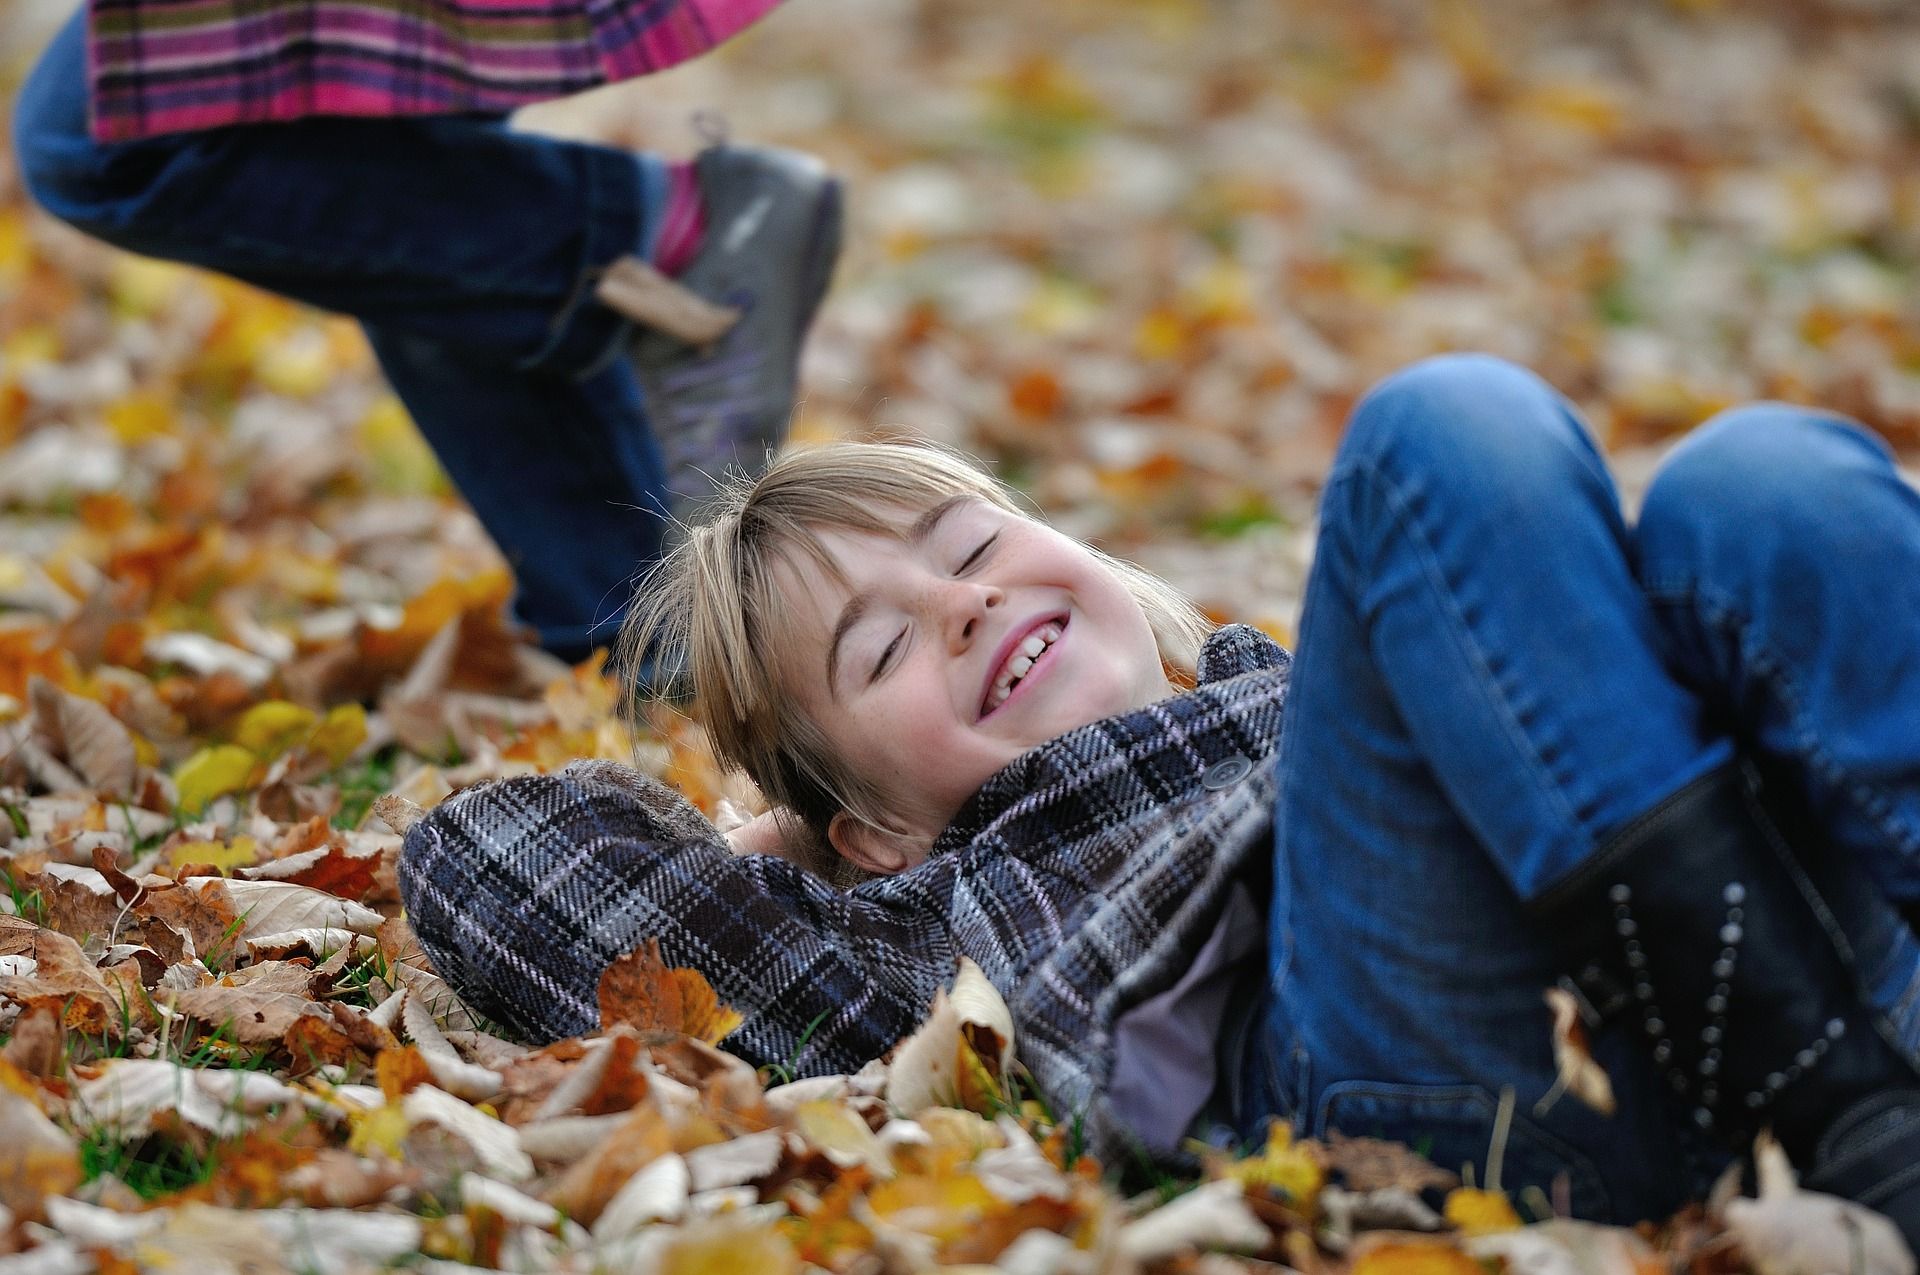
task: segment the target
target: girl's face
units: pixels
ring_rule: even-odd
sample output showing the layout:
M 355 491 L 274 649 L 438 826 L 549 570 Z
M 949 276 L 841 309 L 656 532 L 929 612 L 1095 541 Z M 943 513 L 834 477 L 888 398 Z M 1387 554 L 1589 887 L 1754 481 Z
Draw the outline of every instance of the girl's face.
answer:
M 934 837 L 987 778 L 1025 751 L 1074 728 L 1170 695 L 1149 621 L 1122 581 L 1082 545 L 1042 524 L 969 497 L 944 503 L 916 519 L 903 539 L 838 529 L 821 534 L 822 545 L 848 581 L 844 586 L 801 554 L 788 559 L 781 584 L 795 618 L 783 679 L 846 766 L 876 785 L 895 828 L 882 832 L 842 814 L 829 832 L 838 852 L 872 871 L 898 871 L 923 859 Z

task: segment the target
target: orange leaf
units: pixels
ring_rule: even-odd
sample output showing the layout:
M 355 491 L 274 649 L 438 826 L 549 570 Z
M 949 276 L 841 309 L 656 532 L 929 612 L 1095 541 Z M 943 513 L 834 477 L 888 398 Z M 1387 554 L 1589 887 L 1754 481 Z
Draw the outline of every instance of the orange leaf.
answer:
M 431 1083 L 433 1078 L 431 1071 L 418 1049 L 410 1044 L 381 1051 L 375 1061 L 375 1075 L 378 1086 L 389 1103 L 397 1102 L 409 1091 L 421 1084 Z
M 672 1031 L 714 1043 L 739 1025 L 742 1016 L 720 1003 L 710 984 L 697 970 L 666 967 L 657 939 L 649 939 L 645 946 L 612 962 L 600 978 L 598 992 L 603 1031 L 622 1023 L 643 1031 Z

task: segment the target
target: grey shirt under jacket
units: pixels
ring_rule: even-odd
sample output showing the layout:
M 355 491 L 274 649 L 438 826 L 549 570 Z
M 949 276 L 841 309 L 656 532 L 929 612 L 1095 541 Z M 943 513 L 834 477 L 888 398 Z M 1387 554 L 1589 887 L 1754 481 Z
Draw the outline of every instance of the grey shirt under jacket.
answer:
M 1088 1148 L 1112 1164 L 1143 1145 L 1164 1153 L 1197 1102 L 1165 1091 L 1195 1084 L 1194 1067 L 1207 1067 L 1225 1003 L 1213 974 L 1251 961 L 1244 937 L 1262 926 L 1270 879 L 1274 764 L 1291 659 L 1260 631 L 1236 624 L 1207 639 L 1194 690 L 1073 730 L 1022 755 L 983 784 L 914 869 L 840 891 L 783 858 L 736 855 L 706 819 L 674 790 L 615 762 L 578 762 L 554 774 L 513 778 L 468 789 L 446 800 L 406 834 L 399 886 L 414 930 L 435 967 L 470 1005 L 524 1038 L 544 1042 L 597 1029 L 597 979 L 610 961 L 657 937 L 668 964 L 698 968 L 745 1020 L 723 1045 L 754 1064 L 783 1063 L 802 1076 L 854 1071 L 914 1030 L 964 954 L 978 963 L 1012 1010 L 1020 1056 L 1057 1115 L 1083 1118 Z

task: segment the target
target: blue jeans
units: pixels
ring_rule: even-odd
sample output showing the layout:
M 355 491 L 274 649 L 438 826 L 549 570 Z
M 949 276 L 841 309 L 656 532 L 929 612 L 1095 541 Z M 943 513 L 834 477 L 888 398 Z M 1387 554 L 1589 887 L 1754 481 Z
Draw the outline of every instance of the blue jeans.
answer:
M 615 634 L 634 574 L 659 554 L 665 487 L 659 451 L 648 429 L 635 377 L 622 356 L 627 325 L 590 297 L 595 273 L 624 254 L 649 252 L 666 194 L 666 169 L 659 161 L 617 150 L 514 133 L 493 118 L 326 119 L 248 126 L 104 145 L 88 136 L 83 12 L 54 39 L 21 92 L 13 117 L 16 161 L 32 194 L 51 214 L 131 252 L 195 264 L 360 320 L 389 379 L 452 479 L 510 561 L 519 580 L 514 612 L 555 653 L 575 659 Z
M 1920 498 L 1899 480 L 1880 442 L 1835 416 L 1772 404 L 1733 411 L 1700 428 L 1672 454 L 1630 528 L 1599 453 L 1567 403 L 1534 375 L 1489 357 L 1448 355 L 1397 373 L 1360 403 L 1328 479 L 1282 744 L 1268 1034 L 1254 1061 L 1266 1110 L 1287 1115 L 1306 1133 L 1390 1137 L 1484 1176 L 1502 1089 L 1516 1102 L 1500 1175 L 1509 1192 L 1536 1185 L 1583 1216 L 1627 1221 L 1664 1214 L 1705 1188 L 1726 1157 L 1681 1126 L 1650 1063 L 1625 1033 L 1603 1032 L 1594 1044 L 1616 1087 L 1620 1111 L 1606 1120 L 1569 1097 L 1536 1112 L 1555 1077 L 1544 993 L 1561 971 L 1521 906 L 1635 816 L 1737 754 L 1768 764 L 1813 811 L 1827 842 L 1804 852 L 1855 856 L 1871 884 L 1836 905 L 1866 987 L 1913 1057 L 1920 1042 L 1920 946 L 1896 909 L 1920 899 Z

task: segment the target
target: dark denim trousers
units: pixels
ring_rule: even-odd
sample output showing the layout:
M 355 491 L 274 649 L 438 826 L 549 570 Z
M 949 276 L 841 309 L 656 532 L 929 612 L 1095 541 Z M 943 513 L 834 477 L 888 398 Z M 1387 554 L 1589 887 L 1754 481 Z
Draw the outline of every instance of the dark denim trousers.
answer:
M 1500 1153 L 1505 1188 L 1536 1186 L 1591 1218 L 1659 1217 L 1706 1186 L 1725 1157 L 1688 1134 L 1633 1040 L 1608 1032 L 1595 1045 L 1618 1090 L 1619 1113 L 1606 1120 L 1569 1097 L 1536 1111 L 1554 1079 L 1545 991 L 1559 972 L 1521 907 L 1633 817 L 1737 753 L 1766 764 L 1812 813 L 1824 836 L 1804 854 L 1853 856 L 1868 883 L 1835 906 L 1868 993 L 1912 1052 L 1920 1037 L 1920 947 L 1894 907 L 1920 898 L 1920 497 L 1898 477 L 1883 444 L 1834 416 L 1773 404 L 1732 411 L 1701 428 L 1672 453 L 1630 527 L 1599 453 L 1568 404 L 1533 374 L 1489 357 L 1448 355 L 1399 372 L 1360 403 L 1328 480 L 1281 750 L 1268 1038 L 1254 1057 L 1265 1105 L 1310 1133 L 1388 1136 L 1485 1175 L 1501 1090 L 1513 1090 L 1514 1120 Z
M 136 253 L 207 267 L 361 321 L 390 381 L 455 483 L 511 562 L 519 583 L 514 610 L 555 653 L 575 658 L 612 639 L 635 574 L 659 555 L 664 489 L 661 459 L 625 358 L 626 324 L 591 298 L 593 279 L 611 260 L 650 249 L 666 190 L 666 167 L 651 157 L 513 132 L 494 118 L 312 119 L 101 145 L 88 135 L 83 11 L 58 34 L 22 90 L 13 116 L 16 159 L 30 191 L 48 211 L 88 233 Z

